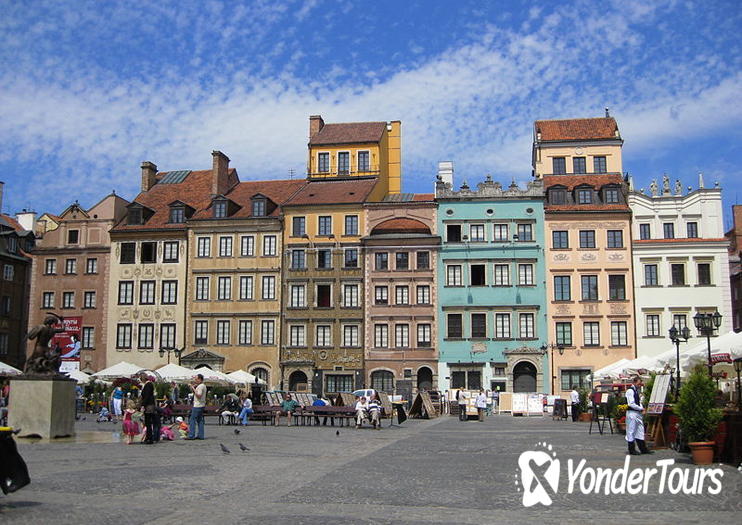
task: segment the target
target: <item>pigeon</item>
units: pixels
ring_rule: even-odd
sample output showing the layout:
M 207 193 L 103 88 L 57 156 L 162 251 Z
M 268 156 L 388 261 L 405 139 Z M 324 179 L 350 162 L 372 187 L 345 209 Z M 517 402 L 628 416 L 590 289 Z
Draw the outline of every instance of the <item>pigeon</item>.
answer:
M 82 421 L 86 421 L 86 417 L 84 415 L 82 418 Z
M 229 449 L 226 448 L 224 444 L 220 444 L 221 451 L 225 454 L 229 454 L 231 453 Z
M 235 427 L 234 432 L 235 435 L 239 435 L 240 434 L 240 430 L 236 428 Z
M 340 434 L 339 430 L 336 431 L 336 436 L 339 436 Z
M 242 443 L 238 443 L 239 447 L 240 448 L 242 452 L 247 452 L 245 451 L 251 450 L 243 444 Z

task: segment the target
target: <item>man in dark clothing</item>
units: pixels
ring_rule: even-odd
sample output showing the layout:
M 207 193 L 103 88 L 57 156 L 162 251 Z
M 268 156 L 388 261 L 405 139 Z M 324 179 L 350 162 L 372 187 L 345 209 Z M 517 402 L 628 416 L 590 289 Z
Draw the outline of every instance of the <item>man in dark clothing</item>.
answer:
M 155 399 L 154 385 L 150 377 L 146 374 L 142 374 L 139 379 L 144 382 L 141 394 L 141 404 L 144 414 L 144 419 L 146 430 L 145 444 L 152 444 L 156 441 L 159 441 L 159 436 L 160 424 Z

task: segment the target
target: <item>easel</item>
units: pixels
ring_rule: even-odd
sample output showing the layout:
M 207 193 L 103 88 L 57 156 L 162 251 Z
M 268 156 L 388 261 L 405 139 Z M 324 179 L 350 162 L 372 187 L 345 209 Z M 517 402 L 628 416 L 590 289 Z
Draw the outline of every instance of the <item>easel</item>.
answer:
M 657 374 L 655 378 L 653 389 L 651 393 L 647 409 L 648 421 L 646 433 L 654 444 L 653 449 L 667 448 L 666 439 L 662 422 L 662 415 L 666 402 L 666 397 L 669 389 L 671 376 L 668 374 Z
M 592 433 L 593 420 L 597 423 L 598 432 L 603 435 L 605 427 L 607 421 L 611 434 L 615 433 L 612 426 L 612 421 L 608 413 L 607 406 L 608 401 L 611 394 L 607 393 L 600 393 L 595 396 L 593 404 L 593 411 L 590 423 L 589 434 Z M 601 418 L 599 407 L 602 407 L 603 414 Z

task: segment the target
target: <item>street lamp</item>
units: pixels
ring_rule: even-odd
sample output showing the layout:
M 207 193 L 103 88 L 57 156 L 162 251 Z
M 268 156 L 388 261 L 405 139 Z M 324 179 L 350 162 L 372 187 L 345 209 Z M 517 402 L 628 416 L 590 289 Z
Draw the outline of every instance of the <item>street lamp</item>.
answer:
M 694 323 L 696 327 L 702 335 L 705 335 L 707 339 L 708 363 L 708 370 L 709 376 L 711 376 L 713 365 L 711 357 L 711 345 L 710 338 L 714 331 L 721 326 L 722 315 L 717 311 L 713 314 L 709 313 L 704 314 L 699 312 L 693 317 Z
M 554 349 L 558 350 L 560 356 L 563 356 L 565 348 L 563 344 L 559 343 L 557 344 L 551 343 L 549 344 L 543 344 L 540 348 L 542 352 L 546 353 L 547 349 L 551 348 L 551 371 L 552 375 L 551 382 L 551 387 L 552 395 L 556 394 L 555 393 L 554 384 L 555 377 L 556 379 L 555 372 L 554 353 Z
M 679 348 L 680 342 L 687 342 L 690 336 L 690 329 L 685 325 L 680 331 L 673 325 L 669 331 L 669 337 L 676 347 L 676 358 L 677 372 L 676 391 L 679 397 L 681 381 L 680 374 L 681 376 L 679 356 Z
M 160 357 L 163 358 L 166 352 L 168 357 L 168 364 L 170 364 L 170 355 L 172 351 L 178 360 L 178 365 L 180 365 L 180 359 L 183 349 L 179 349 L 170 347 L 160 347 L 159 352 Z
M 737 404 L 738 410 L 742 410 L 742 405 L 741 392 L 742 390 L 740 382 L 740 374 L 742 371 L 742 357 L 741 357 L 734 360 L 733 364 L 737 375 Z

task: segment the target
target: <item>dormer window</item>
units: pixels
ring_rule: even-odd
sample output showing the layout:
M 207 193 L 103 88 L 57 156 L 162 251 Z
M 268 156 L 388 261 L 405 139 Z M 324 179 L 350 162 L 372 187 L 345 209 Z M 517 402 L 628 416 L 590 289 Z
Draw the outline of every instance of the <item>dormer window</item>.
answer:
M 258 198 L 253 200 L 252 205 L 252 216 L 266 216 L 266 200 L 263 198 Z
M 214 218 L 223 218 L 227 217 L 227 204 L 226 200 L 215 200 L 213 204 L 213 214 Z
M 170 218 L 169 222 L 172 223 L 177 223 L 177 224 L 185 222 L 185 210 L 183 205 L 179 205 L 171 207 L 170 212 Z
M 566 190 L 562 188 L 550 189 L 550 203 L 555 205 L 559 205 L 566 204 Z
M 127 225 L 139 225 L 143 224 L 142 217 L 142 208 L 131 208 L 128 210 Z
M 7 239 L 7 248 L 8 252 L 13 253 L 17 253 L 18 248 L 17 239 L 16 237 L 12 236 L 8 236 Z
M 580 204 L 592 204 L 592 193 L 593 193 L 591 189 L 577 189 L 577 202 Z
M 608 188 L 604 190 L 604 203 L 609 204 L 620 204 L 619 189 L 617 188 Z

